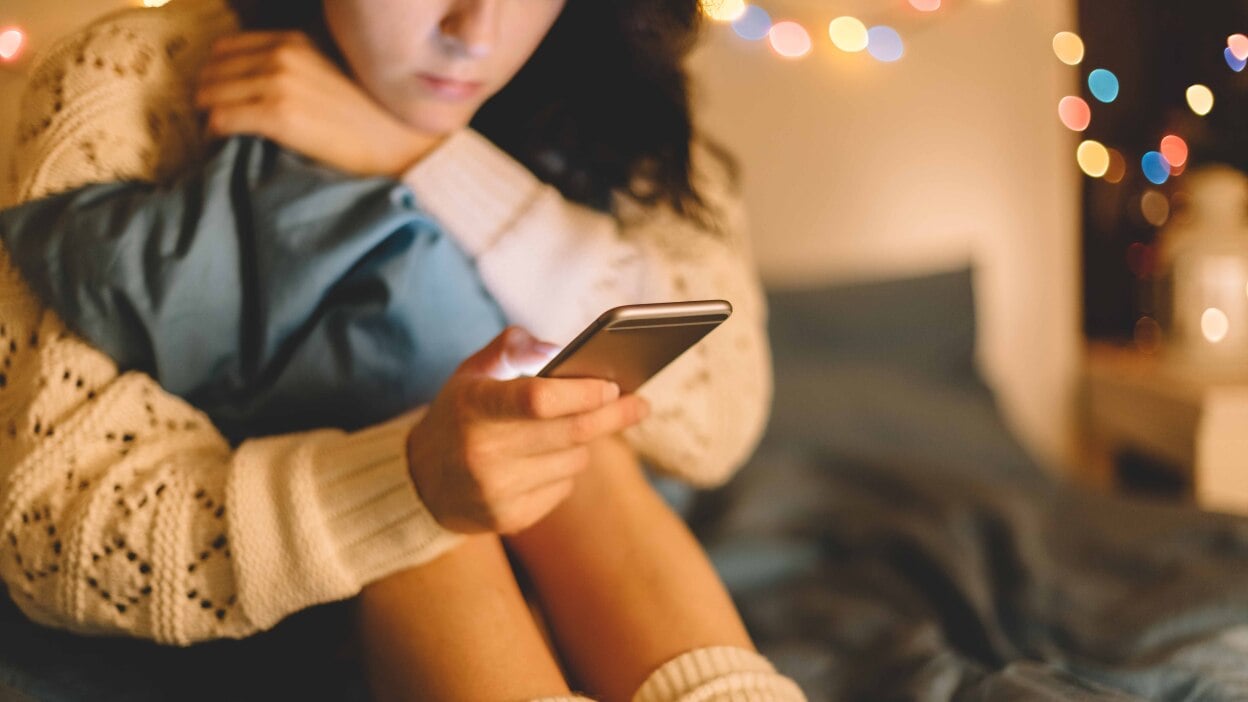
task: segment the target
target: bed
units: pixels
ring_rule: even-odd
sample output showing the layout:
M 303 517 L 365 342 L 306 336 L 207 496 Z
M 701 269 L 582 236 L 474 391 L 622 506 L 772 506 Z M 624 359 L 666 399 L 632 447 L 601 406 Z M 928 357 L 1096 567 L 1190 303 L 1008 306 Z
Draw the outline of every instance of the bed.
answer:
M 772 422 L 753 460 L 724 488 L 697 493 L 669 481 L 655 480 L 666 499 L 686 517 L 728 585 L 760 650 L 802 686 L 812 700 L 1248 700 L 1248 521 L 1174 505 L 1089 493 L 1062 484 L 1035 463 L 1002 421 L 993 394 L 976 372 L 973 271 L 964 269 L 882 282 L 770 292 L 769 299 L 777 387 Z M 313 609 L 252 640 L 172 650 L 137 641 L 79 639 L 25 622 L 5 597 L 0 609 L 0 700 L 310 699 L 366 701 L 359 669 L 334 641 L 309 644 L 341 612 L 331 607 Z

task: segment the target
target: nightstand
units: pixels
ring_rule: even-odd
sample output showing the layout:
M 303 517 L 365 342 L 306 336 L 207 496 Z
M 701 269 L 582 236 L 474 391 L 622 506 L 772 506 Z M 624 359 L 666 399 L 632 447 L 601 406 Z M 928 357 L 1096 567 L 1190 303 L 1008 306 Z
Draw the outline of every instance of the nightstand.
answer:
M 1213 374 L 1168 363 L 1163 357 L 1105 344 L 1091 344 L 1087 350 L 1082 376 L 1082 432 L 1085 449 L 1081 480 L 1112 487 L 1124 456 L 1143 456 L 1155 465 L 1164 466 L 1187 487 L 1187 491 L 1202 508 L 1248 514 L 1248 373 L 1233 376 Z

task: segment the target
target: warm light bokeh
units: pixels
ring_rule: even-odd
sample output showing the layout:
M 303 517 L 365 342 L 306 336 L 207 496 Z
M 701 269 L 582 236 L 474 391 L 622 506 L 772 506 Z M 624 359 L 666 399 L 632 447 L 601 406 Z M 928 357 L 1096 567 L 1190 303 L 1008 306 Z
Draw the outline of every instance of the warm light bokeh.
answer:
M 1084 173 L 1091 177 L 1099 178 L 1107 174 L 1110 166 L 1110 154 L 1104 145 L 1094 140 L 1085 140 L 1077 147 L 1077 162 Z
M 1204 337 L 1211 343 L 1216 344 L 1224 340 L 1229 332 L 1229 319 L 1224 311 L 1215 307 L 1210 307 L 1204 311 L 1201 317 L 1201 330 Z
M 703 13 L 713 20 L 723 22 L 732 22 L 740 18 L 746 11 L 746 3 L 742 0 L 700 0 L 700 6 Z M 144 0 L 147 2 L 160 0 Z
M 868 47 L 868 30 L 864 23 L 855 17 L 841 16 L 832 20 L 829 25 L 829 35 L 834 45 L 840 50 L 851 53 L 863 51 Z
M 1189 154 L 1189 148 L 1185 140 L 1176 135 L 1168 135 L 1161 140 L 1160 147 L 1160 152 L 1173 169 L 1180 169 L 1186 164 Z
M 1085 52 L 1084 44 L 1080 36 L 1072 32 L 1064 31 L 1056 34 L 1052 42 L 1054 52 L 1060 61 L 1069 65 L 1077 65 L 1082 62 Z
M 1075 96 L 1066 96 L 1059 102 L 1058 111 L 1059 117 L 1064 125 L 1069 129 L 1081 132 L 1087 129 L 1091 120 L 1091 111 L 1089 105 L 1082 98 Z
M 11 28 L 7 28 L 0 32 L 0 61 L 15 61 L 21 53 L 25 44 L 26 38 L 23 31 L 15 27 Z
M 1196 84 L 1189 87 L 1186 92 L 1186 99 L 1191 110 L 1197 115 L 1204 116 L 1210 113 L 1214 105 L 1214 96 L 1211 90 L 1207 86 L 1200 84 Z
M 799 58 L 809 53 L 812 48 L 812 40 L 806 29 L 796 22 L 790 21 L 782 21 L 773 25 L 768 34 L 771 46 L 778 55 L 787 58 Z

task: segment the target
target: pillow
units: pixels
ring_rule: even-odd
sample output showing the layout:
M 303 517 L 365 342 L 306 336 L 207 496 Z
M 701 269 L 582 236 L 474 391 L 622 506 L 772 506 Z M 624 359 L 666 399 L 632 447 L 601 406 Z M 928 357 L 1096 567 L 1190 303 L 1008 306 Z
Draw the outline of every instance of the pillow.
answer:
M 786 360 L 818 357 L 826 361 L 861 360 L 936 374 L 951 373 L 973 377 L 976 333 L 972 269 L 964 269 L 915 277 L 810 288 L 770 290 L 768 296 L 770 307 L 770 333 L 778 354 Z
M 1007 428 L 991 391 L 978 375 L 975 365 L 975 311 L 972 269 L 965 269 L 902 279 L 773 291 L 768 294 L 770 329 L 776 380 L 772 418 L 765 441 L 790 446 L 799 445 L 873 461 L 1003 476 L 1039 471 L 1039 467 Z

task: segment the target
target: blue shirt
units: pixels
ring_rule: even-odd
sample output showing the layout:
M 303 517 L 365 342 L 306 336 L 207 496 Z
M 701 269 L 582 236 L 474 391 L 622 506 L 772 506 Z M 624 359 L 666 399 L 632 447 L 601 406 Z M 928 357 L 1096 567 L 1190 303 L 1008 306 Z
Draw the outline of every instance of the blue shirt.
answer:
M 382 421 L 432 399 L 459 362 L 488 342 L 505 327 L 504 315 L 482 284 L 472 261 L 418 205 L 408 187 L 386 178 L 358 178 L 327 168 L 258 137 L 234 137 L 223 142 L 201 167 L 164 186 L 131 182 L 89 185 L 0 212 L 0 238 L 37 296 L 77 333 L 116 360 L 120 368 L 149 372 L 166 388 L 204 410 L 231 441 L 321 426 L 356 428 Z

